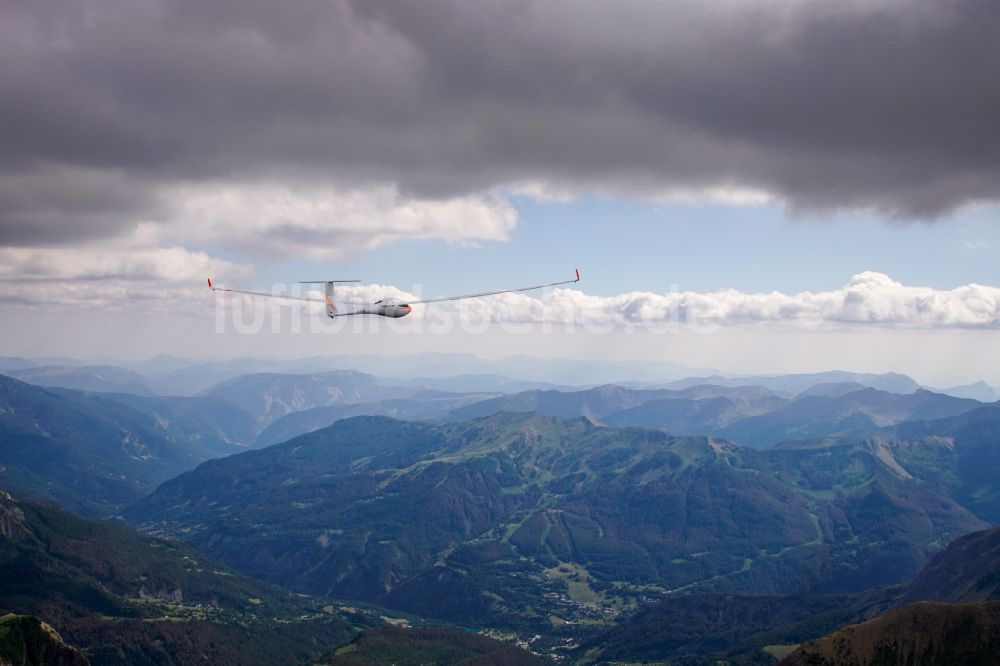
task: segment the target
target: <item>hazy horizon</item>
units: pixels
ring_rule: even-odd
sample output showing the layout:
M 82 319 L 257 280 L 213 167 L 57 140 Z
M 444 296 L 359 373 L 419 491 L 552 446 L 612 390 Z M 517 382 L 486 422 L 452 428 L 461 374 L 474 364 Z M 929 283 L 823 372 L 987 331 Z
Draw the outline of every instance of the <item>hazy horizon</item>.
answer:
M 584 386 L 613 383 L 665 384 L 679 379 L 718 376 L 730 379 L 808 375 L 836 372 L 879 375 L 896 374 L 908 376 L 925 388 L 946 389 L 980 383 L 1000 389 L 1000 384 L 983 377 L 962 381 L 935 381 L 932 374 L 894 369 L 868 369 L 846 366 L 817 366 L 796 370 L 754 369 L 736 370 L 704 365 L 693 365 L 666 359 L 654 361 L 635 358 L 596 358 L 582 359 L 556 355 L 541 356 L 525 353 L 491 356 L 469 352 L 442 351 L 428 352 L 397 351 L 392 353 L 366 352 L 327 354 L 224 356 L 158 354 L 133 357 L 108 355 L 86 357 L 60 354 L 34 356 L 0 355 L 0 375 L 4 372 L 4 361 L 22 359 L 38 366 L 67 365 L 72 366 L 109 365 L 132 369 L 149 378 L 167 374 L 176 369 L 216 363 L 247 363 L 247 372 L 270 371 L 296 374 L 331 370 L 321 362 L 336 362 L 336 369 L 354 370 L 390 379 L 408 379 L 422 376 L 443 378 L 463 375 L 496 374 L 516 380 L 548 382 L 555 385 Z M 568 382 L 546 371 L 546 362 L 565 369 L 578 365 L 580 374 L 585 374 L 587 366 L 600 365 L 599 379 Z M 387 370 L 372 366 L 372 359 L 385 359 L 388 368 L 393 359 L 404 359 L 412 364 Z M 504 363 L 518 360 L 538 360 L 538 365 L 530 371 L 511 369 Z M 272 364 L 292 370 L 257 370 L 254 363 Z M 309 370 L 309 362 L 320 362 L 313 370 Z M 434 366 L 431 361 L 442 361 L 444 365 Z

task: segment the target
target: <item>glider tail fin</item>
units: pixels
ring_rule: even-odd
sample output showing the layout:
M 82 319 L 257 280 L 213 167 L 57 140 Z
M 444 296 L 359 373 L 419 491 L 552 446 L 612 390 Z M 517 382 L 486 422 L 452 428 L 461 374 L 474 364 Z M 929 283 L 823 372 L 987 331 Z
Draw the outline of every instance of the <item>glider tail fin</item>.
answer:
M 334 282 L 328 280 L 325 284 L 325 292 L 326 312 L 329 317 L 334 317 L 338 315 L 334 299 Z
M 335 317 L 339 315 L 334 298 L 334 285 L 338 283 L 355 283 L 359 280 L 327 280 L 323 281 L 301 281 L 300 284 L 324 284 L 325 290 L 324 298 L 326 305 L 326 312 L 329 317 Z

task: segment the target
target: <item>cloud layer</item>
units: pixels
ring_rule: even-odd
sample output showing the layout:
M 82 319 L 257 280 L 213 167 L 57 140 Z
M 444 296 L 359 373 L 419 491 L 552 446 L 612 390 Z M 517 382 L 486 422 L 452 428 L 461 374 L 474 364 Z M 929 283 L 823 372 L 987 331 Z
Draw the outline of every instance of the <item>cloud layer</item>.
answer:
M 1000 6 L 993 0 L 851 0 L 839 3 L 799 0 L 582 3 L 566 1 L 303 2 L 289 7 L 247 0 L 85 0 L 73 4 L 41 0 L 0 7 L 0 245 L 54 245 L 131 235 L 139 225 L 214 224 L 235 212 L 252 213 L 266 228 L 254 250 L 295 252 L 319 238 L 357 240 L 357 229 L 373 224 L 374 245 L 406 234 L 469 241 L 501 238 L 514 222 L 495 195 L 504 191 L 609 192 L 645 196 L 730 192 L 777 198 L 795 209 L 874 208 L 894 216 L 934 217 L 966 203 L 1000 198 L 1000 94 Z M 226 203 L 260 188 L 273 196 L 250 212 Z M 388 227 L 377 227 L 388 206 Z M 295 201 L 282 207 L 282 190 Z
M 871 326 L 901 328 L 1000 328 L 1000 288 L 969 284 L 949 291 L 904 285 L 881 273 L 865 272 L 854 276 L 843 288 L 822 292 L 780 293 L 748 293 L 732 290 L 705 293 L 691 292 L 652 293 L 635 292 L 609 297 L 593 296 L 574 289 L 557 289 L 539 298 L 518 294 L 509 294 L 493 298 L 462 302 L 458 310 L 468 318 L 501 322 L 571 322 L 619 327 L 681 325 L 697 327 L 740 326 L 762 324 L 809 328 L 824 328 L 844 326 Z
M 827 291 L 791 293 L 747 293 L 731 289 L 713 292 L 633 292 L 610 296 L 596 296 L 577 289 L 553 289 L 538 296 L 507 294 L 458 302 L 414 306 L 414 313 L 404 321 L 406 326 L 435 321 L 480 324 L 548 324 L 593 327 L 604 330 L 644 328 L 667 333 L 679 327 L 710 331 L 718 327 L 772 326 L 797 330 L 855 328 L 914 329 L 1000 329 L 1000 288 L 971 284 L 948 290 L 904 285 L 881 273 L 867 272 L 853 276 L 844 287 Z M 214 306 L 259 309 L 277 312 L 285 308 L 302 309 L 307 316 L 326 321 L 322 305 L 231 295 L 212 296 L 195 273 L 203 268 L 208 258 L 175 250 L 162 254 L 112 254 L 100 260 L 77 262 L 62 254 L 0 253 L 0 258 L 26 273 L 32 265 L 41 269 L 49 262 L 65 262 L 59 277 L 34 280 L 7 280 L 0 272 L 0 302 L 8 306 L 27 305 L 68 312 L 109 308 L 163 312 L 199 312 L 208 318 Z M 338 286 L 337 301 L 370 302 L 385 298 L 414 300 L 422 296 L 391 285 L 368 284 Z M 296 293 L 321 297 L 321 292 L 299 291 L 299 286 L 281 284 L 267 290 L 277 294 Z M 227 275 L 234 280 L 251 272 L 246 266 L 231 264 Z

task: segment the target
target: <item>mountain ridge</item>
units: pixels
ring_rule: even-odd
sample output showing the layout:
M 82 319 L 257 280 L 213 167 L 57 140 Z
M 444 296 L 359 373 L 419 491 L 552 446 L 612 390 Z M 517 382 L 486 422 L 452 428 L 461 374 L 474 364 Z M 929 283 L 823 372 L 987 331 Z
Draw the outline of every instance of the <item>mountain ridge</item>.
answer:
M 914 664 L 960 664 L 972 666 L 993 664 L 1000 651 L 1000 601 L 953 605 L 934 602 L 919 602 L 889 612 L 863 623 L 846 627 L 824 638 L 803 644 L 781 662 L 779 666 L 838 666 L 844 664 Z

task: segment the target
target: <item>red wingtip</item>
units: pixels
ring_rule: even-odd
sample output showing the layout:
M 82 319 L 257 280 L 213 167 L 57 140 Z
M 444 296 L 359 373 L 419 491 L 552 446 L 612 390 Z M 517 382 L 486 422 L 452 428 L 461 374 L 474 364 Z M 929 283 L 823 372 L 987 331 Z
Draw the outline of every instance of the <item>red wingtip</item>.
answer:
M 208 287 L 211 288 L 213 287 L 212 282 L 210 278 L 207 279 L 208 285 Z
M 578 267 L 576 270 L 575 268 L 576 276 L 576 281 L 579 281 L 580 279 L 580 273 Z

